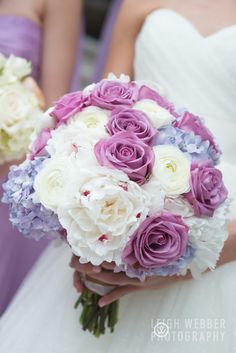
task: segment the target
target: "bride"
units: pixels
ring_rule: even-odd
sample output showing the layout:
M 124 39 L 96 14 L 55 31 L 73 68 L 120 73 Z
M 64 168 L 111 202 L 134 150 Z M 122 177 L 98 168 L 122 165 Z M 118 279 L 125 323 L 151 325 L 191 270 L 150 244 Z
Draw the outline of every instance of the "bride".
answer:
M 155 80 L 167 93 L 170 100 L 180 107 L 187 107 L 190 111 L 205 117 L 207 125 L 216 135 L 223 150 L 223 160 L 220 166 L 224 173 L 226 182 L 233 200 L 228 228 L 229 236 L 215 272 L 204 274 L 200 281 L 183 278 L 154 278 L 150 287 L 149 281 L 141 286 L 133 283 L 124 275 L 113 275 L 105 265 L 106 271 L 102 268 L 93 268 L 88 265 L 80 265 L 77 258 L 72 259 L 71 265 L 76 270 L 74 274 L 74 284 L 78 291 L 82 290 L 79 278 L 80 272 L 88 272 L 92 277 L 120 286 L 101 300 L 101 305 L 123 296 L 121 300 L 119 322 L 114 333 L 109 333 L 98 339 L 81 330 L 78 321 L 79 313 L 72 309 L 78 294 L 72 289 L 71 270 L 68 265 L 71 251 L 64 246 L 58 249 L 51 247 L 43 256 L 24 284 L 10 307 L 0 322 L 0 353 L 74 353 L 78 352 L 115 353 L 122 352 L 140 353 L 213 352 L 236 352 L 236 303 L 235 299 L 236 285 L 236 210 L 235 206 L 236 196 L 236 141 L 235 137 L 236 125 L 236 48 L 233 44 L 236 36 L 236 3 L 232 0 L 205 0 L 147 1 L 127 0 L 123 3 L 113 35 L 113 42 L 107 64 L 107 72 L 126 73 L 139 80 Z

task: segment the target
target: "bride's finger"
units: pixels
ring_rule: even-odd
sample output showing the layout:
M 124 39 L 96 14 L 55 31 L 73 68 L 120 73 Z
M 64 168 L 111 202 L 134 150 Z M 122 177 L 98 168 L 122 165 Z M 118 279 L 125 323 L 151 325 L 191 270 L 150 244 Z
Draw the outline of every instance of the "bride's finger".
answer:
M 125 274 L 121 273 L 114 273 L 110 271 L 104 270 L 103 270 L 99 273 L 92 273 L 91 272 L 90 277 L 102 282 L 109 284 L 118 286 L 131 285 L 141 286 L 141 282 L 137 279 L 127 277 Z
M 102 268 L 108 270 L 114 270 L 114 269 L 116 265 L 112 262 L 113 263 L 103 262 L 101 265 Z
M 126 285 L 128 286 L 122 286 L 115 289 L 108 294 L 102 297 L 99 301 L 99 306 L 102 307 L 107 305 L 117 300 L 126 295 L 138 290 L 141 290 L 142 288 L 130 285 Z
M 93 265 L 89 263 L 85 264 L 81 264 L 79 260 L 79 258 L 74 255 L 73 255 L 70 263 L 70 267 L 71 267 L 79 272 L 86 273 L 97 273 L 101 271 L 101 268 L 98 266 L 93 266 Z

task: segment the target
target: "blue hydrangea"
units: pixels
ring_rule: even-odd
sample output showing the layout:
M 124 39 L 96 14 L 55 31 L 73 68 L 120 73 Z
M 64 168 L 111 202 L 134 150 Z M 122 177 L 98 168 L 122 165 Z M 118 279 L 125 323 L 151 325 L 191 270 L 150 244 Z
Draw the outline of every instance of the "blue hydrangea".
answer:
M 4 193 L 2 200 L 3 203 L 9 204 L 10 214 L 9 218 L 14 227 L 16 227 L 25 237 L 38 240 L 43 237 L 46 237 L 52 239 L 64 235 L 64 231 L 59 222 L 57 215 L 52 212 L 39 203 L 34 203 L 33 198 L 34 190 L 33 185 L 35 177 L 42 167 L 42 162 L 46 159 L 41 157 L 33 160 L 29 160 L 18 166 L 12 166 L 9 173 L 8 180 L 3 186 Z
M 141 270 L 133 267 L 129 265 L 125 267 L 123 266 L 116 267 L 115 272 L 125 271 L 127 276 L 131 278 L 137 278 L 141 281 L 144 281 L 147 277 L 156 276 L 163 276 L 161 277 L 171 276 L 175 275 L 180 274 L 185 270 L 192 261 L 194 257 L 196 250 L 193 245 L 189 242 L 186 248 L 185 254 L 176 261 L 173 263 L 166 266 L 164 266 L 160 268 L 147 270 Z
M 186 153 L 191 156 L 191 161 L 200 161 L 209 159 L 213 160 L 214 164 L 217 163 L 220 156 L 215 153 L 210 145 L 209 141 L 202 141 L 202 138 L 200 136 L 196 135 L 192 132 L 190 133 L 174 127 L 173 126 L 169 126 L 159 130 L 160 132 L 155 142 L 155 145 L 164 145 L 169 144 L 173 145 L 179 148 L 182 152 Z

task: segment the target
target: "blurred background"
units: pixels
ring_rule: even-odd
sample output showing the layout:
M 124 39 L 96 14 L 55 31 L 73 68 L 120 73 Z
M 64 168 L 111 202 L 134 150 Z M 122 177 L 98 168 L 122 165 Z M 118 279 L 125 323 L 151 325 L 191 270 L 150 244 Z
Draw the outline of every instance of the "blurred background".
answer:
M 84 0 L 84 26 L 83 24 L 84 31 L 83 47 L 84 55 L 84 59 L 82 63 L 81 78 L 81 87 L 83 87 L 91 82 L 91 77 L 93 81 L 98 80 L 103 68 L 103 58 L 107 56 L 104 55 L 109 48 L 109 43 L 111 36 L 112 28 L 119 9 L 120 4 L 122 0 Z

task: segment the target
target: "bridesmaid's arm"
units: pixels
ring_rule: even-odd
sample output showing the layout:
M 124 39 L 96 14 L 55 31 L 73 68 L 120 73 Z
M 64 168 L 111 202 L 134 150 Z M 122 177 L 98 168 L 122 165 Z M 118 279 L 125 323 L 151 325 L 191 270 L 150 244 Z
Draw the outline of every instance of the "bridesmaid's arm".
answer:
M 81 0 L 68 0 L 64 1 L 52 0 L 46 0 L 45 2 L 43 14 L 43 29 L 44 33 L 43 38 L 43 44 L 41 70 L 41 84 L 46 100 L 46 105 L 49 106 L 62 95 L 69 91 L 76 60 L 76 54 L 79 35 L 81 12 Z
M 133 66 L 135 50 L 135 44 L 136 38 L 146 16 L 155 8 L 157 8 L 158 1 L 148 0 L 144 2 L 139 1 L 135 0 L 125 0 L 122 5 L 114 27 L 111 43 L 108 56 L 106 63 L 105 69 L 103 75 L 105 77 L 111 72 L 118 76 L 123 73 L 128 75 L 131 77 L 134 77 Z

